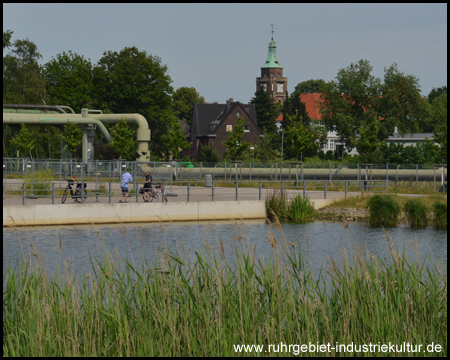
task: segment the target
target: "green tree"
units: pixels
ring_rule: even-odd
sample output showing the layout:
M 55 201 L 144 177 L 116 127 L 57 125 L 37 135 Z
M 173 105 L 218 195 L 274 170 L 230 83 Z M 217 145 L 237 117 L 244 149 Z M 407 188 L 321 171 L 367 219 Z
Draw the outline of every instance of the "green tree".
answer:
M 385 141 L 381 140 L 379 134 L 381 126 L 379 120 L 375 120 L 359 130 L 359 136 L 355 142 L 356 148 L 361 157 L 364 158 L 365 162 L 382 162 L 380 148 Z
M 147 120 L 152 133 L 152 154 L 163 153 L 165 149 L 164 142 L 165 136 L 170 130 L 173 124 L 172 101 L 171 95 L 174 89 L 170 85 L 172 81 L 167 73 L 168 67 L 161 64 L 160 58 L 149 55 L 144 51 L 140 51 L 135 47 L 127 47 L 119 52 L 107 51 L 93 69 L 93 77 L 96 107 L 102 109 L 106 112 L 123 113 L 138 113 L 144 116 Z
M 43 73 L 46 80 L 46 88 L 49 95 L 51 103 L 57 105 L 65 105 L 69 106 L 79 113 L 83 107 L 88 107 L 93 98 L 93 86 L 92 71 L 93 67 L 90 61 L 79 55 L 69 50 L 68 53 L 64 52 L 58 55 L 54 58 L 44 65 Z
M 3 33 L 3 49 L 7 48 L 11 46 L 11 39 L 13 32 L 14 31 L 8 30 L 4 32 Z
M 164 145 L 163 149 L 164 159 L 168 160 L 176 158 L 180 158 L 180 153 L 181 151 L 189 149 L 190 145 L 186 138 L 186 137 L 181 128 L 181 126 L 178 122 L 176 118 L 174 118 L 169 132 L 165 133 L 163 137 L 163 141 Z
M 220 157 L 216 149 L 212 146 L 208 146 L 200 145 L 200 149 L 202 162 L 210 162 L 208 163 L 220 162 Z
M 447 163 L 447 94 L 443 92 L 439 97 L 435 98 L 432 104 L 431 116 L 434 121 L 435 125 L 433 133 L 434 133 L 433 138 L 434 142 L 429 142 L 430 146 L 432 146 L 436 154 L 438 159 L 443 163 Z M 436 141 L 437 145 L 433 143 Z
M 78 127 L 75 123 L 68 121 L 68 122 L 63 128 L 63 133 L 62 137 L 72 157 L 73 157 L 77 149 L 82 143 L 82 130 L 78 128 Z
M 16 135 L 11 138 L 11 143 L 19 152 L 20 156 L 28 156 L 29 154 L 32 159 L 32 151 L 35 147 L 36 143 L 36 138 L 34 133 L 22 122 L 20 125 L 20 131 Z
M 258 126 L 266 133 L 274 133 L 277 131 L 277 127 L 275 121 L 279 113 L 277 105 L 273 101 L 267 91 L 266 92 L 262 86 L 258 91 L 255 92 L 255 96 L 250 100 L 250 104 L 255 104 Z
M 204 97 L 199 95 L 199 94 L 194 87 L 179 87 L 174 93 L 172 97 L 173 103 L 173 112 L 176 117 L 181 120 L 185 119 L 189 125 L 191 125 L 193 113 L 193 104 L 203 104 L 205 101 Z
M 317 80 L 312 79 L 302 82 L 301 82 L 295 86 L 295 88 L 294 92 L 300 95 L 300 94 L 305 93 L 322 93 L 325 85 L 326 83 L 325 81 L 321 79 L 317 79 Z
M 291 121 L 291 124 L 288 128 L 286 134 L 286 140 L 287 150 L 296 157 L 297 162 L 300 155 L 308 149 L 308 148 L 316 146 L 315 142 L 317 135 L 309 126 L 304 124 L 300 122 Z
M 401 136 L 407 133 L 413 133 L 419 131 L 419 124 L 427 117 L 427 102 L 420 96 L 420 86 L 417 78 L 412 75 L 407 75 L 399 71 L 397 64 L 393 63 L 389 68 L 385 68 L 384 73 L 384 82 L 381 86 L 381 93 L 372 106 L 377 111 L 376 115 L 383 119 L 383 125 L 385 129 L 384 135 L 386 138 L 393 133 L 396 127 Z
M 137 156 L 136 152 L 137 148 L 136 131 L 136 124 L 128 124 L 124 119 L 120 119 L 118 123 L 113 125 L 110 129 L 110 131 L 112 138 L 112 142 L 109 144 L 116 154 L 118 154 L 120 159 L 135 160 Z
M 447 94 L 447 86 L 441 86 L 443 87 L 434 88 L 432 89 L 427 97 L 428 100 L 431 105 L 435 99 L 439 97 L 439 96 L 443 94 Z
M 281 148 L 281 135 L 274 133 L 268 133 L 261 138 L 258 142 L 256 146 L 254 151 L 255 159 L 261 162 L 265 162 L 278 161 L 281 155 L 279 148 Z M 277 147 L 273 146 L 277 143 Z
M 37 61 L 42 57 L 34 43 L 27 39 L 25 40 L 18 40 L 14 41 L 12 50 L 3 59 L 3 103 L 34 104 L 46 104 L 48 98 L 45 87 L 45 79 L 42 74 L 41 68 Z
M 427 108 L 426 102 L 421 100 L 418 81 L 416 77 L 399 72 L 396 63 L 385 69 L 384 82 L 371 74 L 372 68 L 368 60 L 361 60 L 356 64 L 352 64 L 348 67 L 339 71 L 336 80 L 324 85 L 324 103 L 321 109 L 324 122 L 329 131 L 336 131 L 341 141 L 345 142 L 346 149 L 349 151 L 358 145 L 365 153 L 365 157 L 371 157 L 367 150 L 376 151 L 375 144 L 380 145 L 397 129 L 400 134 L 411 133 L 417 131 L 419 122 L 426 116 Z M 367 143 L 368 139 L 372 139 L 372 144 Z
M 251 148 L 251 143 L 245 142 L 243 140 L 244 133 L 244 129 L 243 125 L 244 121 L 242 117 L 238 116 L 233 127 L 233 131 L 229 132 L 229 139 L 222 142 L 222 143 L 226 148 L 224 155 L 224 159 L 229 160 L 242 160 L 243 156 L 247 149 Z

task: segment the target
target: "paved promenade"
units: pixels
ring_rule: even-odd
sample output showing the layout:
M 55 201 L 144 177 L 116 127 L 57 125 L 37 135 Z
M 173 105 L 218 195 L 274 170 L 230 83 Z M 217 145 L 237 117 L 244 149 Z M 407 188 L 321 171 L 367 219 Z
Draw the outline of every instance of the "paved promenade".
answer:
M 172 186 L 168 185 L 164 188 L 168 196 L 168 202 L 219 201 L 236 201 L 236 188 L 232 187 L 214 187 L 214 197 L 212 193 L 212 187 L 197 186 L 199 187 L 190 186 L 189 199 L 188 201 L 187 186 Z M 86 203 L 92 204 L 99 203 L 118 203 L 120 199 L 120 193 L 119 184 L 114 184 L 113 191 L 114 194 L 110 200 L 107 193 L 100 193 L 98 197 L 95 194 L 95 190 L 88 190 L 88 196 Z M 240 187 L 238 190 L 238 201 L 259 200 L 259 188 L 252 188 Z M 18 195 L 10 195 L 6 194 L 3 198 L 3 206 L 14 205 L 22 205 L 22 197 Z M 39 197 L 35 199 L 25 198 L 25 205 L 35 205 L 52 204 L 52 197 L 41 198 Z M 312 200 L 324 199 L 324 191 L 311 191 L 307 190 L 305 194 Z M 345 196 L 344 192 L 327 191 L 326 195 L 326 199 L 330 200 L 343 199 Z M 143 203 L 142 195 L 130 195 L 127 200 L 128 203 Z M 287 189 L 288 198 L 303 194 L 303 190 L 293 190 Z M 273 192 L 273 189 L 267 189 L 263 188 L 261 191 L 261 200 L 265 200 L 268 193 Z M 346 196 L 350 197 L 361 195 L 361 192 L 348 192 Z M 68 197 L 64 205 L 68 205 L 76 204 L 74 200 Z M 55 204 L 61 204 L 61 196 L 55 196 L 54 201 Z M 153 202 L 163 202 L 160 195 L 158 199 L 154 199 Z

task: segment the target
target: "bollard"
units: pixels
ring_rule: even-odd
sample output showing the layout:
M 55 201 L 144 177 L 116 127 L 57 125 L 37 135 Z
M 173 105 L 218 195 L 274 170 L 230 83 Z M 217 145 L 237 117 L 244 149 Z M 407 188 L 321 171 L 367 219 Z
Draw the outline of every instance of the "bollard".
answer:
M 327 181 L 325 181 L 324 188 L 324 199 L 326 199 L 327 187 Z
M 235 200 L 236 201 L 238 201 L 238 181 L 236 178 L 236 183 L 235 181 L 236 185 Z
M 214 201 L 214 180 L 212 183 L 212 201 Z
M 52 204 L 56 203 L 55 202 L 55 184 L 56 183 L 52 182 Z
M 347 185 L 347 179 L 345 182 L 345 198 L 347 198 L 347 187 L 348 183 Z
M 262 185 L 262 183 L 263 182 L 259 181 L 259 200 L 261 200 Z
M 111 203 L 111 182 L 109 182 L 109 188 L 108 193 L 109 199 L 109 203 Z
M 190 200 L 190 181 L 188 181 L 187 188 L 187 202 L 191 201 Z
M 303 181 L 303 199 L 305 199 L 306 195 L 306 184 L 304 180 Z
M 139 184 L 137 183 L 135 183 L 136 197 L 136 203 L 140 202 L 139 201 L 139 190 L 138 188 Z
M 23 184 L 23 194 L 22 201 L 22 205 L 25 205 L 25 197 L 26 199 L 25 190 L 25 181 Z

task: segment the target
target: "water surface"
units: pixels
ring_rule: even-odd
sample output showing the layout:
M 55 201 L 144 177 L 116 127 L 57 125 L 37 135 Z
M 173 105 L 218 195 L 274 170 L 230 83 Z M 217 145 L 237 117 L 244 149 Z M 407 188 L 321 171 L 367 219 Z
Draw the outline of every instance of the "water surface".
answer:
M 328 269 L 331 255 L 336 262 L 342 259 L 342 250 L 349 252 L 357 250 L 389 259 L 389 246 L 393 244 L 399 252 L 405 250 L 411 258 L 428 256 L 447 267 L 447 231 L 437 230 L 430 227 L 422 229 L 412 229 L 405 225 L 385 229 L 372 227 L 364 223 L 349 223 L 348 229 L 338 222 L 315 222 L 301 225 L 289 223 L 282 225 L 282 231 L 260 220 L 239 221 L 168 223 L 161 224 L 149 223 L 109 225 L 88 225 L 39 227 L 3 229 L 3 273 L 9 264 L 26 260 L 34 264 L 40 261 L 51 275 L 58 269 L 64 270 L 64 260 L 69 264 L 71 271 L 79 274 L 91 272 L 92 267 L 89 256 L 95 260 L 105 260 L 105 251 L 116 261 L 127 259 L 138 267 L 144 260 L 151 265 L 156 262 L 164 248 L 195 260 L 195 252 L 200 253 L 206 249 L 216 256 L 223 256 L 229 261 L 235 261 L 235 249 L 248 251 L 249 246 L 259 259 L 263 258 L 267 262 L 275 256 L 269 238 L 276 238 L 278 251 L 283 248 L 283 238 L 288 249 L 301 247 L 302 258 L 310 263 L 315 273 L 321 268 Z

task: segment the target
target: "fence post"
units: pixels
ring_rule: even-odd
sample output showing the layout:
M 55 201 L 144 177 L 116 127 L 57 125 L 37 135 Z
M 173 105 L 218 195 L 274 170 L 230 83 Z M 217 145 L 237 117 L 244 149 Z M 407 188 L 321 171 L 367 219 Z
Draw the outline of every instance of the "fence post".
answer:
M 325 181 L 324 188 L 324 199 L 326 199 L 327 187 L 327 181 Z
M 55 184 L 56 183 L 52 182 L 52 204 L 54 204 L 55 196 Z
M 26 186 L 24 181 L 23 186 L 23 191 L 21 192 L 23 192 L 22 196 L 23 194 L 22 199 L 22 205 L 25 205 L 25 200 L 26 196 L 25 193 L 25 188 Z
M 109 203 L 111 203 L 111 180 L 109 183 L 108 197 L 109 195 Z
M 190 181 L 188 181 L 187 188 L 187 202 L 191 201 L 190 200 Z
M 139 185 L 136 181 L 135 185 L 136 195 L 136 203 L 138 203 L 139 199 L 139 191 L 138 187 Z
M 263 182 L 259 181 L 259 200 L 261 200 L 261 195 L 262 187 L 262 183 Z
M 348 187 L 347 181 L 346 179 L 345 182 L 345 198 L 347 198 L 347 192 L 348 188 L 347 185 Z
M 419 169 L 418 164 L 416 164 L 416 187 L 418 184 L 418 173 Z

